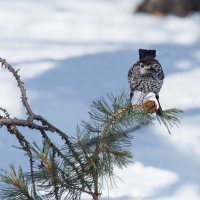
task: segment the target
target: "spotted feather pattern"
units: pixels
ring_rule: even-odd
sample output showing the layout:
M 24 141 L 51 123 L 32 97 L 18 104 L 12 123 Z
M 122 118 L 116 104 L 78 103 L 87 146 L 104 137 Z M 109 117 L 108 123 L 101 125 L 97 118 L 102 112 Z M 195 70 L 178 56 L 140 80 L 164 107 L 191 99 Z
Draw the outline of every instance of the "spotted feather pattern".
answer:
M 159 62 L 155 59 L 150 58 L 148 59 L 142 59 L 136 63 L 132 66 L 128 73 L 128 83 L 129 81 L 131 91 L 139 91 L 144 93 L 147 94 L 151 92 L 158 94 L 163 84 L 164 74 L 161 66 Z M 146 72 L 145 70 L 146 68 Z

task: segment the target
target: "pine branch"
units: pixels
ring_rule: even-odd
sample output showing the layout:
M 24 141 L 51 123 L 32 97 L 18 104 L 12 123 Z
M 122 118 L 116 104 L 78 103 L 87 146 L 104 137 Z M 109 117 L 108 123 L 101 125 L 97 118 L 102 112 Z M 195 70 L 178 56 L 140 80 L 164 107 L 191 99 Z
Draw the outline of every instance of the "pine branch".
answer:
M 65 155 L 65 160 L 69 161 L 67 163 L 71 165 L 73 169 L 76 173 L 84 188 L 86 186 L 90 191 L 90 187 L 86 181 L 84 180 L 85 178 L 81 172 L 82 171 L 84 171 L 84 167 L 81 160 L 80 159 L 69 138 L 66 134 L 59 129 L 54 126 L 41 116 L 34 113 L 30 107 L 26 94 L 26 91 L 24 87 L 24 83 L 22 82 L 18 73 L 19 70 L 16 70 L 3 59 L 0 59 L 1 64 L 2 62 L 2 67 L 4 67 L 10 72 L 11 72 L 17 81 L 19 89 L 20 89 L 22 102 L 27 111 L 28 118 L 24 120 L 25 119 L 10 118 L 10 116 L 6 113 L 5 109 L 1 108 L 1 109 L 7 117 L 1 117 L 0 120 L 0 126 L 7 126 L 10 133 L 15 135 L 20 143 L 22 147 L 22 149 L 26 151 L 30 159 L 31 168 L 31 172 L 33 173 L 32 164 L 33 162 L 31 152 L 29 149 L 29 144 L 22 135 L 17 128 L 19 126 L 23 127 L 27 127 L 31 129 L 35 129 L 37 130 L 44 136 L 45 131 L 49 131 L 58 134 L 67 146 L 70 156 L 74 158 L 75 159 L 73 164 L 69 159 L 67 159 Z M 60 150 L 54 145 L 53 144 L 53 142 L 50 142 L 51 146 L 51 148 L 53 147 L 53 149 L 59 156 L 62 155 Z M 35 120 L 43 125 L 39 125 L 33 121 Z M 77 163 L 82 169 L 80 170 L 78 166 L 77 167 Z M 61 157 L 64 158 L 64 156 Z
M 35 186 L 35 182 L 33 176 L 34 178 L 33 162 L 33 158 L 29 143 L 17 128 L 16 126 L 13 125 L 7 126 L 8 133 L 9 131 L 10 133 L 15 135 L 22 148 L 22 150 L 26 152 L 29 158 L 30 167 L 31 175 L 31 180 L 33 191 L 33 192 L 35 199 L 37 195 Z
M 9 199 L 16 200 L 40 200 L 38 199 L 42 200 L 39 197 L 35 198 L 31 192 L 29 187 L 25 179 L 21 169 L 20 167 L 17 173 L 13 165 L 11 165 L 10 168 L 10 172 L 9 174 L 3 170 L 1 174 L 0 172 L 0 178 L 2 183 L 3 181 L 4 185 L 4 186 L 0 188 L 0 198 L 4 199 L 5 200 L 11 200 Z
M 144 98 L 139 99 L 137 104 L 127 107 L 127 102 L 129 98 L 124 91 L 117 95 L 109 94 L 107 99 L 103 98 L 94 101 L 90 108 L 89 114 L 90 116 L 90 122 L 83 121 L 82 125 L 84 129 L 82 132 L 79 129 L 78 133 L 78 144 L 84 155 L 88 166 L 91 168 L 91 172 L 94 180 L 98 179 L 102 179 L 105 177 L 111 178 L 114 174 L 114 166 L 117 166 L 121 168 L 126 167 L 128 163 L 132 161 L 132 152 L 130 151 L 132 135 L 132 131 L 138 130 L 140 128 L 151 123 L 156 119 L 157 107 L 155 101 L 150 100 L 143 102 Z M 172 109 L 173 110 L 164 110 L 163 115 L 159 116 L 163 121 L 163 123 L 167 121 L 170 125 L 177 124 L 180 120 L 179 116 L 181 113 L 181 111 Z M 101 191 L 101 186 L 94 182 L 94 195 L 97 190 Z M 95 196 L 100 196 L 100 191 L 97 195 Z
M 34 197 L 36 198 L 37 194 L 36 195 L 35 183 L 33 177 L 33 172 L 34 174 L 33 167 L 33 162 L 32 153 L 30 149 L 29 143 L 15 125 L 7 125 L 7 129 L 10 133 L 15 135 L 22 148 L 22 150 L 26 152 L 28 154 L 29 158 L 30 165 L 31 177 L 32 184 Z M 6 109 L 0 108 L 0 109 L 5 115 L 5 117 L 0 117 L 3 118 L 9 118 L 10 116 Z
M 181 123 L 180 120 L 182 119 L 182 115 L 183 111 L 179 109 L 173 108 L 165 110 L 164 110 L 162 115 L 157 115 L 157 118 L 160 124 L 163 123 L 167 129 L 170 135 L 171 133 L 170 128 L 174 127 L 172 126 L 177 126 L 177 128 L 180 123 Z
M 72 160 L 70 159 L 60 150 L 55 145 L 50 139 L 47 134 L 46 134 L 44 130 L 41 130 L 41 133 L 46 142 L 45 144 L 48 143 L 48 144 L 57 155 L 58 157 L 62 158 L 63 162 L 71 167 L 74 172 L 76 172 L 77 175 L 79 180 L 81 181 L 81 183 L 83 186 L 84 187 L 86 186 L 90 193 L 91 191 L 91 187 L 85 180 L 85 176 L 84 178 L 83 174 L 80 174 L 78 167 L 75 166 L 74 162 L 70 161 Z
M 155 105 L 155 101 L 153 105 L 151 101 L 143 105 L 142 103 L 134 105 L 131 108 L 127 107 L 127 102 L 128 96 L 123 92 L 118 95 L 109 94 L 107 99 L 104 98 L 94 101 L 90 108 L 90 112 L 89 113 L 91 121 L 89 122 L 83 122 L 84 129 L 82 133 L 78 132 L 78 144 L 84 155 L 88 166 L 91 170 L 91 175 L 94 181 L 94 194 L 96 199 L 100 194 L 101 186 L 95 181 L 106 177 L 110 177 L 114 175 L 114 166 L 117 166 L 121 168 L 125 167 L 130 161 L 131 163 L 132 154 L 130 150 L 132 135 L 126 130 L 129 128 L 147 125 L 152 122 L 153 118 L 152 119 L 151 113 L 156 112 Z
M 11 65 L 7 63 L 5 59 L 0 58 L 0 63 L 2 63 L 2 67 L 5 67 L 15 78 L 18 84 L 19 90 L 20 88 L 22 102 L 27 111 L 28 119 L 24 121 L 25 120 L 22 120 L 18 121 L 19 125 L 21 124 L 21 126 L 28 126 L 29 128 L 38 129 L 38 131 L 40 127 L 35 124 L 31 122 L 33 122 L 33 120 L 37 120 L 39 121 L 46 127 L 45 130 L 49 130 L 50 131 L 55 132 L 61 136 L 69 147 L 70 151 L 74 154 L 74 156 L 81 166 L 82 164 L 76 152 L 73 148 L 69 139 L 67 135 L 63 132 L 57 128 L 55 127 L 45 119 L 42 116 L 34 114 L 28 102 L 28 99 L 26 93 L 26 89 L 24 88 L 24 84 L 19 75 L 18 74 L 19 69 L 17 70 L 14 69 Z M 6 121 L 1 121 L 0 119 L 0 125 L 6 125 L 6 123 L 14 124 L 14 121 L 16 121 L 16 119 L 10 120 L 7 119 Z M 44 127 L 42 127 L 40 128 L 44 129 Z
M 30 163 L 30 172 L 23 174 L 21 168 L 18 173 L 11 166 L 11 174 L 0 175 L 1 180 L 4 184 L 2 195 L 6 198 L 16 194 L 16 199 L 47 199 L 51 198 L 57 200 L 62 198 L 69 199 L 79 199 L 82 193 L 89 194 L 95 200 L 99 200 L 102 190 L 102 180 L 108 178 L 114 181 L 115 175 L 114 167 L 125 168 L 132 160 L 131 142 L 133 137 L 133 132 L 149 124 L 152 124 L 156 118 L 159 122 L 164 124 L 169 132 L 172 126 L 180 124 L 182 111 L 177 109 L 172 109 L 164 110 L 161 116 L 156 115 L 157 111 L 157 107 L 155 101 L 151 100 L 146 101 L 145 98 L 139 98 L 137 103 L 131 106 L 127 105 L 129 97 L 124 91 L 114 94 L 111 93 L 106 96 L 96 100 L 91 104 L 89 112 L 90 121 L 83 121 L 80 127 L 77 127 L 77 135 L 73 137 L 67 134 L 49 122 L 41 116 L 34 113 L 29 105 L 24 85 L 18 74 L 18 70 L 16 70 L 4 60 L 0 59 L 1 64 L 14 76 L 17 81 L 21 94 L 22 103 L 26 110 L 28 115 L 27 119 L 11 118 L 8 112 L 4 109 L 0 107 L 0 111 L 3 112 L 3 116 L 0 115 L 0 126 L 6 126 L 9 133 L 13 134 L 18 140 L 22 149 L 27 153 Z M 44 140 L 42 148 L 35 143 L 28 141 L 26 137 L 19 131 L 19 127 L 25 127 L 38 131 Z M 59 145 L 47 135 L 53 133 L 60 137 Z M 21 184 L 16 184 L 16 180 Z M 42 195 L 37 195 L 43 191 Z
M 35 160 L 40 161 L 38 162 L 42 161 L 42 165 L 34 174 L 34 178 L 37 183 L 38 187 L 39 190 L 44 191 L 48 191 L 47 193 L 43 195 L 43 199 L 45 197 L 55 197 L 55 192 L 57 196 L 61 191 L 65 188 L 65 194 L 68 190 L 68 196 L 69 194 L 70 198 L 75 195 L 76 197 L 78 193 L 83 192 L 89 194 L 91 194 L 91 192 L 87 190 L 82 187 L 82 184 L 78 183 L 80 182 L 80 177 L 76 177 L 76 173 L 72 169 L 68 170 L 69 166 L 65 165 L 63 162 L 58 160 L 55 153 L 53 149 L 51 149 L 47 141 L 44 148 L 44 152 L 35 144 L 36 148 L 32 147 L 33 153 L 34 151 L 34 156 Z M 25 175 L 29 181 L 29 174 Z M 55 187 L 56 189 L 58 191 L 55 191 Z M 75 193 L 76 190 L 76 195 Z

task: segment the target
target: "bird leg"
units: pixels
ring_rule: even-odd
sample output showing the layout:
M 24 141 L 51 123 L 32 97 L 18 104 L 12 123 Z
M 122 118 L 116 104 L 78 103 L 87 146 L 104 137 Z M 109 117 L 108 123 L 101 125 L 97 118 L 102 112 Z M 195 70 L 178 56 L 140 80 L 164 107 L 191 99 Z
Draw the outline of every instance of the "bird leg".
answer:
M 159 107 L 157 110 L 156 114 L 158 115 L 162 115 L 163 111 L 159 101 L 159 95 L 157 93 L 156 96 L 155 96 L 157 100 Z
M 130 98 L 128 104 L 129 114 L 130 112 L 132 107 L 132 103 L 131 103 L 133 96 L 134 93 L 132 89 L 130 92 Z
M 130 94 L 130 98 L 129 102 L 131 105 L 131 103 L 133 96 L 133 91 L 131 89 Z

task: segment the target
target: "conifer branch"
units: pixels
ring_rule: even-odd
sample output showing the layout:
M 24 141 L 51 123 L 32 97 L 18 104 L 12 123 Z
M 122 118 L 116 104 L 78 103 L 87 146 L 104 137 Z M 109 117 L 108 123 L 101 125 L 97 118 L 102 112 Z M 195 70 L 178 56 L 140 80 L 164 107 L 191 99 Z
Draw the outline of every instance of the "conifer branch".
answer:
M 11 165 L 10 168 L 10 173 L 5 172 L 7 171 L 2 171 L 2 173 L 0 173 L 0 178 L 3 183 L 4 183 L 4 187 L 0 189 L 0 197 L 5 200 L 27 200 L 36 200 L 36 198 L 32 195 L 29 187 L 22 172 L 22 168 L 20 167 L 17 173 L 13 165 Z M 38 197 L 37 196 L 37 200 L 42 200 Z
M 77 128 L 77 135 L 73 137 L 68 135 L 41 116 L 34 113 L 29 105 L 25 87 L 18 73 L 19 70 L 16 70 L 9 64 L 5 60 L 0 58 L 3 67 L 13 74 L 18 84 L 21 94 L 22 103 L 26 110 L 28 117 L 25 119 L 11 118 L 7 110 L 0 108 L 2 115 L 0 115 L 0 126 L 6 126 L 9 133 L 14 134 L 21 146 L 21 149 L 25 151 L 29 158 L 30 166 L 30 172 L 23 173 L 21 167 L 17 175 L 15 168 L 11 166 L 11 174 L 0 174 L 1 181 L 6 184 L 0 190 L 4 193 L 0 193 L 0 197 L 8 199 L 17 192 L 16 200 L 21 198 L 24 199 L 36 200 L 53 198 L 57 200 L 63 197 L 66 199 L 76 199 L 80 198 L 82 193 L 89 194 L 95 200 L 99 200 L 102 192 L 102 180 L 108 178 L 113 181 L 115 174 L 114 171 L 115 167 L 124 168 L 132 161 L 131 142 L 133 136 L 133 132 L 140 128 L 152 123 L 156 118 L 159 122 L 164 124 L 169 132 L 172 126 L 180 124 L 182 110 L 174 109 L 163 110 L 162 115 L 157 115 L 157 107 L 155 101 L 151 100 L 146 101 L 140 98 L 136 104 L 129 106 L 127 104 L 129 97 L 124 91 L 114 94 L 111 93 L 106 96 L 96 100 L 91 104 L 89 112 L 90 121 L 82 121 L 81 126 Z M 21 128 L 25 127 L 38 131 L 44 140 L 42 148 L 35 143 L 28 141 L 26 136 L 19 131 L 19 127 Z M 58 135 L 61 140 L 62 144 L 58 144 L 48 136 L 51 133 Z M 41 191 L 46 191 L 45 194 L 39 195 Z M 15 179 L 21 184 L 16 184 Z
M 157 116 L 158 121 L 160 124 L 163 123 L 167 129 L 169 133 L 170 135 L 171 133 L 170 129 L 174 126 L 175 126 L 179 127 L 177 126 L 181 123 L 180 120 L 182 119 L 182 115 L 183 111 L 180 109 L 173 108 L 165 110 L 164 110 L 162 115 Z
M 62 159 L 64 162 L 66 164 L 70 166 L 71 166 L 72 170 L 77 174 L 78 178 L 81 182 L 82 186 L 86 186 L 89 192 L 91 192 L 91 188 L 89 184 L 85 181 L 85 177 L 80 173 L 78 167 L 75 166 L 74 162 L 70 161 L 72 160 L 65 156 L 62 151 L 58 149 L 48 136 L 44 130 L 40 130 L 41 133 L 46 142 L 50 147 L 51 149 L 52 147 L 53 152 L 57 154 L 58 157 L 62 158 Z
M 49 145 L 49 141 L 46 141 L 45 146 L 45 150 L 43 153 L 35 143 L 36 148 L 32 147 L 35 156 L 34 156 L 36 160 L 41 161 L 42 161 L 42 165 L 39 170 L 35 172 L 34 177 L 39 186 L 40 186 L 41 190 L 47 190 L 52 189 L 52 185 L 56 191 L 57 195 L 59 191 L 59 188 L 63 187 L 67 190 L 71 190 L 81 192 L 83 192 L 91 195 L 93 193 L 82 187 L 82 183 L 80 188 L 76 182 L 76 184 L 72 182 L 69 180 L 73 177 L 70 177 L 72 173 L 74 180 L 75 183 L 75 176 L 73 175 L 74 171 L 72 170 L 73 171 L 70 170 L 71 174 L 67 174 L 66 175 L 65 169 L 66 171 L 65 166 L 69 167 L 67 165 L 63 165 L 63 163 L 60 167 L 54 151 L 56 149 L 51 149 Z M 80 181 L 80 177 L 78 177 L 78 181 Z M 67 178 L 69 179 L 67 181 L 66 177 Z M 51 194 L 51 192 L 48 193 Z
M 22 134 L 17 128 L 16 126 L 12 125 L 8 125 L 7 128 L 8 132 L 10 132 L 10 133 L 15 135 L 22 148 L 22 150 L 26 152 L 29 158 L 30 168 L 31 175 L 31 179 L 33 191 L 33 192 L 35 199 L 37 195 L 35 185 L 34 176 L 33 161 L 34 163 L 32 153 L 30 148 L 30 144 L 29 143 Z
M 46 126 L 46 130 L 47 130 L 58 133 L 65 141 L 67 145 L 68 145 L 70 150 L 74 155 L 74 156 L 81 166 L 82 164 L 75 150 L 74 150 L 68 137 L 66 134 L 57 128 L 55 127 L 45 119 L 42 116 L 34 114 L 28 102 L 28 97 L 27 99 L 26 91 L 24 87 L 24 83 L 23 82 L 18 74 L 19 69 L 17 70 L 14 69 L 11 65 L 7 63 L 5 59 L 0 58 L 0 63 L 3 65 L 1 66 L 6 68 L 15 78 L 18 84 L 19 90 L 20 88 L 22 102 L 27 111 L 28 119 L 24 121 L 25 120 L 21 120 L 17 123 L 19 123 L 23 126 L 27 126 L 27 124 L 29 128 L 37 129 L 41 128 L 39 126 L 33 123 L 33 120 L 37 120 L 41 122 L 44 125 L 42 126 Z M 5 123 L 15 124 L 13 122 L 17 120 L 15 119 L 12 120 L 6 120 L 5 122 L 1 121 L 0 120 L 0 125 L 5 125 Z

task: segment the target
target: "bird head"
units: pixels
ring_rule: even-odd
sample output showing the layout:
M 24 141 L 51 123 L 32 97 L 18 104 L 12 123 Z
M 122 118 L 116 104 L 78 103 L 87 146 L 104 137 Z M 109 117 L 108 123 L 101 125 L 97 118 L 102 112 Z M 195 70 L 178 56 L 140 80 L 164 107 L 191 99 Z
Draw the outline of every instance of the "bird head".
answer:
M 139 64 L 138 62 L 139 66 L 139 70 L 141 74 L 147 74 L 154 73 L 158 72 L 160 68 L 160 64 L 154 60 L 140 60 Z

